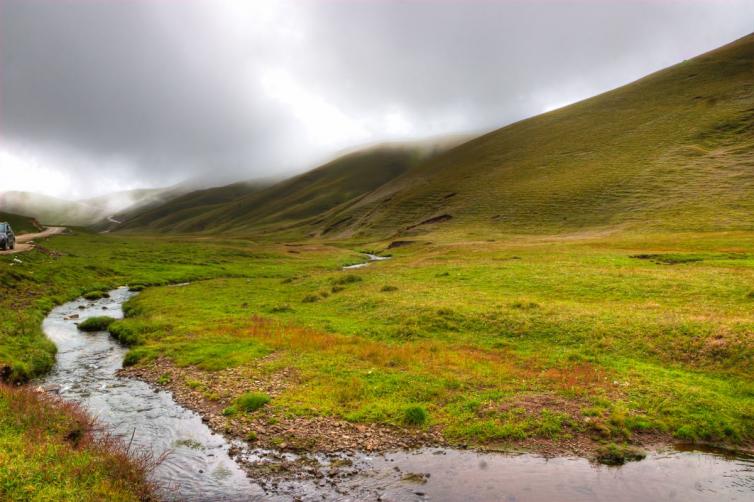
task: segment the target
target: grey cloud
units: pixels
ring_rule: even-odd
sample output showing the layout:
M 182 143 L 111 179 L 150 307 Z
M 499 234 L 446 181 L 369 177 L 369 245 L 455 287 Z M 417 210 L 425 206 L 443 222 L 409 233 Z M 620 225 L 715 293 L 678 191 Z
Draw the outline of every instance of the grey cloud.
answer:
M 383 120 L 391 110 L 400 112 L 416 136 L 492 128 L 541 111 L 544 105 L 589 96 L 745 35 L 754 25 L 754 2 L 743 0 L 723 2 L 642 2 L 376 1 L 247 2 L 227 0 L 2 0 L 0 10 L 0 146 L 17 144 L 55 159 L 68 174 L 90 180 L 117 178 L 152 185 L 175 179 L 209 174 L 241 179 L 267 175 L 311 163 L 352 142 L 396 139 Z M 282 73 L 295 85 L 291 98 L 271 96 L 264 79 L 272 72 Z M 322 129 L 332 128 L 331 141 L 318 141 L 316 115 L 321 108 L 334 114 L 330 123 L 323 118 Z

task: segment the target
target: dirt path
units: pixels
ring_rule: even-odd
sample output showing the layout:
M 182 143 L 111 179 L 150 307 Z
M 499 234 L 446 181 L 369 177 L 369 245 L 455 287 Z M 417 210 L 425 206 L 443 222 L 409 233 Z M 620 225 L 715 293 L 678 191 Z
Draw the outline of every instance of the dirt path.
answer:
M 65 227 L 49 227 L 42 232 L 22 234 L 16 236 L 15 250 L 0 251 L 0 255 L 19 253 L 31 250 L 34 246 L 33 240 L 49 237 L 61 233 L 65 230 Z

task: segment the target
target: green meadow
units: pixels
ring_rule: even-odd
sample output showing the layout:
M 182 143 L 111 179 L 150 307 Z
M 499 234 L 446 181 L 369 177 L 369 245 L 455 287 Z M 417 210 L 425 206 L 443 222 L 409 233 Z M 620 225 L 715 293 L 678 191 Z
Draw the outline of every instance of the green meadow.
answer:
M 292 369 L 293 378 L 265 408 L 273 416 L 328 416 L 354 422 L 439 430 L 448 443 L 509 448 L 533 438 L 554 443 L 581 437 L 597 443 L 638 443 L 681 440 L 750 448 L 754 437 L 753 331 L 754 283 L 754 236 L 747 233 L 530 237 L 498 235 L 496 239 L 474 240 L 475 235 L 433 234 L 416 243 L 389 251 L 393 258 L 346 272 L 340 267 L 362 261 L 359 251 L 384 251 L 387 242 L 292 245 L 182 238 L 167 241 L 144 237 L 120 237 L 80 232 L 47 240 L 45 250 L 24 254 L 24 263 L 3 268 L 2 283 L 22 293 L 19 297 L 3 296 L 1 357 L 12 377 L 20 381 L 49 369 L 55 351 L 38 327 L 45 312 L 54 305 L 83 294 L 128 284 L 143 291 L 126 304 L 127 319 L 110 324 L 110 332 L 131 347 L 126 364 L 147 366 L 158 357 L 201 374 L 249 366 L 263 378 L 283 367 Z M 222 395 L 223 400 L 234 401 L 240 396 Z

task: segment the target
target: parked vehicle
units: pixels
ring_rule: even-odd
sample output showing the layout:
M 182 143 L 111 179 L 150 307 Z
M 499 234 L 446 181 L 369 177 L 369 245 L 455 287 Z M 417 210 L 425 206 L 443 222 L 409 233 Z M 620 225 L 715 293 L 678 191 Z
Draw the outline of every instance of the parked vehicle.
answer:
M 5 250 L 11 249 L 11 250 L 15 248 L 15 235 L 9 223 L 5 222 L 0 222 L 0 249 Z

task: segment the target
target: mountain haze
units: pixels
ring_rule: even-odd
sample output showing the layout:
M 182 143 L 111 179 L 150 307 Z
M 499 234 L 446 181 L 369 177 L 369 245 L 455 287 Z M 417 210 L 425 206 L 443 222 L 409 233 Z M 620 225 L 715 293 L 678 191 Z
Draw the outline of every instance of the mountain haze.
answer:
M 434 155 L 458 141 L 453 139 L 419 144 L 383 145 L 351 152 L 308 172 L 274 184 L 252 181 L 193 192 L 164 205 L 139 213 L 124 221 L 119 229 L 183 232 L 219 231 L 242 232 L 277 231 L 297 226 L 299 232 L 317 224 L 317 218 L 332 209 L 356 199 L 401 175 L 427 158 Z
M 408 148 L 384 148 L 350 154 L 312 171 L 268 187 L 238 184 L 190 194 L 127 221 L 122 229 L 188 232 L 275 232 L 293 236 L 386 236 L 417 232 L 441 222 L 444 227 L 473 224 L 504 232 L 553 233 L 605 227 L 683 230 L 752 229 L 754 206 L 754 34 L 728 45 L 593 98 L 513 124 L 434 155 L 420 155 Z
M 140 189 L 117 192 L 81 200 L 72 201 L 31 192 L 20 192 L 16 191 L 0 192 L 0 210 L 34 218 L 45 224 L 52 225 L 85 226 L 94 225 L 98 228 L 108 226 L 104 224 L 97 224 L 112 215 L 125 211 L 133 211 L 143 208 L 161 205 L 191 190 L 187 187 L 178 185 L 174 187 L 149 189 Z

